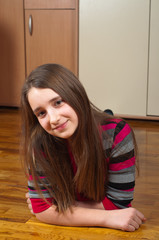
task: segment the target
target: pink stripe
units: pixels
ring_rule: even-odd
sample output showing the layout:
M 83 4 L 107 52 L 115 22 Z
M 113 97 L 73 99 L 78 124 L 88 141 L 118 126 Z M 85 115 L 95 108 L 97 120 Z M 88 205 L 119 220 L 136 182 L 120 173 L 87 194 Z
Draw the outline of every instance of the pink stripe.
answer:
M 28 190 L 32 192 L 37 192 L 37 190 L 33 190 L 28 187 Z M 47 191 L 47 189 L 42 189 L 44 190 L 40 190 L 43 191 Z
M 122 121 L 122 119 L 110 119 L 110 121 L 115 121 L 113 122 L 118 123 Z
M 51 206 L 42 199 L 34 199 L 30 198 L 32 206 L 33 211 L 34 213 L 38 213 L 44 211 L 50 207 Z M 46 198 L 47 201 L 52 205 L 53 198 Z
M 101 126 L 104 131 L 111 129 L 115 129 L 116 125 L 116 123 L 113 123 L 109 124 Z
M 125 192 L 129 192 L 134 191 L 134 188 L 126 190 L 121 190 Z
M 127 123 L 124 127 L 117 135 L 114 142 L 114 145 L 116 145 L 124 139 L 131 131 L 131 130 L 128 124 Z
M 109 200 L 106 196 L 102 202 L 105 209 L 106 210 L 112 210 L 119 209 L 119 207 L 118 207 L 114 204 L 112 204 L 114 203 L 110 201 L 112 200 Z M 130 202 L 127 206 L 127 207 L 131 207 L 131 203 Z
M 29 180 L 33 180 L 33 178 L 31 174 L 28 179 Z M 40 176 L 40 180 L 41 179 L 47 178 L 44 176 Z
M 133 158 L 127 160 L 123 162 L 112 164 L 109 165 L 109 169 L 113 171 L 118 171 L 132 166 L 135 165 L 135 157 L 131 157 Z
M 32 192 L 36 192 L 36 190 L 33 190 L 28 187 L 28 190 Z

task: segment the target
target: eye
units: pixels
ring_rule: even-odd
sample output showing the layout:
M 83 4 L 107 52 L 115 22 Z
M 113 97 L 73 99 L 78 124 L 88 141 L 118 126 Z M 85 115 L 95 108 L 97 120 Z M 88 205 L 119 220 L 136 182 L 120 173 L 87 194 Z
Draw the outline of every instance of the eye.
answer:
M 44 117 L 45 113 L 45 111 L 40 111 L 36 114 L 37 118 L 41 118 Z
M 55 107 L 61 106 L 63 104 L 63 100 L 61 99 L 57 99 L 59 100 L 55 101 L 54 106 L 55 104 Z

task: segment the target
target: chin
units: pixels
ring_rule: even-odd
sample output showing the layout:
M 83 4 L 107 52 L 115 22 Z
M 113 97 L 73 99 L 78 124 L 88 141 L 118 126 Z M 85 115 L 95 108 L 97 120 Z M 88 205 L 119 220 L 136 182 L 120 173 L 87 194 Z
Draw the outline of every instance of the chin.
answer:
M 73 135 L 73 133 L 68 133 L 66 134 L 62 135 L 64 136 L 59 136 L 60 138 L 67 139 L 71 138 Z

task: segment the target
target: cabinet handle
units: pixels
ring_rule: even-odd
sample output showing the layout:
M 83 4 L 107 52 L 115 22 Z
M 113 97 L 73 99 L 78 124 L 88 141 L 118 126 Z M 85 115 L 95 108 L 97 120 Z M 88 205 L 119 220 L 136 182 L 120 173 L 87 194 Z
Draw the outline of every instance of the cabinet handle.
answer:
M 32 34 L 32 15 L 30 15 L 29 18 L 29 32 L 31 36 Z

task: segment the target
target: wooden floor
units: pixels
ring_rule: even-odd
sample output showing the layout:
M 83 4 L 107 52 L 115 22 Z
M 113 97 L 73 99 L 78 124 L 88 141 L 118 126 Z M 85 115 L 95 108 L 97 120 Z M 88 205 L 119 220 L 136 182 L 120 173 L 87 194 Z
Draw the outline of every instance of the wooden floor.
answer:
M 18 111 L 15 109 L 0 109 L 0 240 L 21 239 L 27 239 L 70 240 L 88 240 L 92 239 L 103 240 L 107 239 L 112 240 L 138 239 L 159 240 L 159 122 L 141 121 L 137 121 L 133 120 L 129 122 L 135 131 L 137 142 L 139 147 L 140 169 L 140 175 L 137 179 L 136 183 L 135 198 L 133 202 L 133 206 L 139 209 L 145 214 L 147 221 L 140 229 L 132 233 L 103 228 L 71 227 L 66 227 L 54 226 L 41 223 L 32 216 L 27 208 L 26 201 L 24 195 L 27 190 L 26 185 L 26 180 L 21 165 L 19 157 L 19 140 L 20 132 L 19 128 L 20 122 Z

